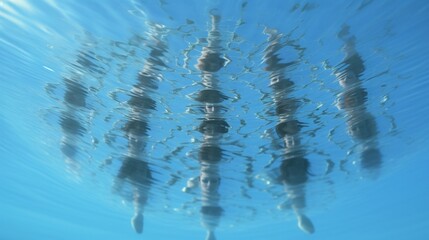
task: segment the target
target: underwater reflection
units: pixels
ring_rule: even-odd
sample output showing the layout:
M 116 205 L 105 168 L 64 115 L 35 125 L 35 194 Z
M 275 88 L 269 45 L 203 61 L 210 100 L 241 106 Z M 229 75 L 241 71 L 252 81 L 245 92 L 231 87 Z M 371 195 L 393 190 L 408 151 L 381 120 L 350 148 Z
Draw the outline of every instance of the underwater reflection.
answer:
M 199 211 L 201 224 L 206 232 L 206 240 L 216 240 L 215 232 L 218 228 L 226 206 L 221 204 L 223 194 L 225 202 L 226 191 L 220 192 L 220 183 L 229 177 L 220 170 L 228 148 L 227 143 L 233 119 L 226 117 L 231 106 L 227 106 L 228 98 L 223 86 L 227 86 L 226 81 L 220 80 L 220 75 L 227 62 L 222 45 L 220 27 L 221 17 L 212 11 L 208 30 L 207 45 L 203 47 L 195 66 L 198 70 L 198 78 L 201 88 L 194 96 L 192 111 L 200 114 L 196 126 L 192 123 L 193 128 L 201 134 L 201 139 L 196 141 L 198 150 L 198 177 L 193 176 L 184 171 L 172 169 L 178 165 L 171 164 L 164 168 L 149 160 L 149 153 L 152 149 L 148 145 L 152 124 L 159 119 L 153 119 L 159 103 L 154 95 L 164 93 L 160 91 L 160 83 L 163 79 L 162 72 L 166 66 L 165 56 L 167 51 L 166 35 L 167 31 L 163 25 L 151 24 L 145 47 L 149 48 L 149 53 L 130 90 L 127 90 L 126 113 L 120 116 L 123 124 L 120 130 L 126 142 L 120 152 L 121 158 L 119 169 L 115 173 L 112 191 L 132 203 L 134 212 L 131 218 L 132 228 L 138 233 L 144 232 L 144 217 L 149 198 L 155 187 L 159 187 L 168 192 L 173 184 L 166 186 L 155 186 L 153 167 L 158 167 L 169 174 L 173 171 L 181 172 L 176 178 L 188 180 L 182 192 L 199 191 Z M 292 96 L 297 92 L 296 81 L 288 73 L 299 63 L 300 59 L 284 62 L 280 53 L 287 45 L 284 36 L 275 29 L 266 28 L 263 33 L 267 36 L 266 47 L 263 52 L 263 61 L 266 65 L 262 70 L 269 78 L 269 94 L 272 99 L 275 125 L 272 129 L 281 145 L 281 149 L 272 149 L 280 153 L 281 159 L 276 169 L 279 174 L 276 180 L 282 188 L 280 193 L 286 196 L 283 207 L 291 210 L 296 218 L 299 229 L 310 234 L 315 233 L 315 227 L 308 214 L 307 200 L 312 197 L 308 192 L 309 188 L 311 151 L 304 145 L 306 121 L 300 114 L 300 107 L 306 102 L 301 98 Z M 365 69 L 364 62 L 355 49 L 355 37 L 349 33 L 348 26 L 344 27 L 337 36 L 344 41 L 345 58 L 337 67 L 334 73 L 342 89 L 337 101 L 338 108 L 346 113 L 346 122 L 349 136 L 357 142 L 363 170 L 374 171 L 381 168 L 382 159 L 377 140 L 377 127 L 375 118 L 367 109 L 367 91 L 362 85 L 360 78 Z M 62 130 L 61 151 L 69 168 L 77 172 L 81 166 L 76 157 L 79 150 L 80 136 L 89 131 L 86 123 L 81 116 L 82 109 L 88 108 L 88 88 L 83 80 L 86 72 L 100 71 L 91 51 L 83 51 L 78 54 L 71 76 L 62 78 L 65 91 L 62 101 L 63 107 L 58 124 Z M 246 178 L 254 178 L 253 173 L 261 169 L 252 170 Z M 240 147 L 243 137 L 233 143 Z M 167 145 L 172 143 L 166 141 L 161 143 Z M 244 185 L 245 179 L 239 183 Z M 183 126 L 171 126 L 179 128 Z M 233 169 L 237 172 L 242 170 Z
M 312 222 L 305 214 L 306 200 L 305 185 L 308 179 L 308 171 L 310 164 L 306 158 L 305 150 L 301 143 L 301 139 L 300 132 L 304 124 L 299 121 L 295 118 L 295 113 L 298 108 L 298 100 L 291 97 L 290 95 L 294 90 L 294 82 L 285 75 L 286 68 L 293 65 L 295 63 L 281 63 L 282 59 L 278 56 L 277 52 L 282 49 L 282 34 L 280 34 L 274 29 L 265 29 L 264 33 L 268 36 L 268 46 L 265 50 L 264 61 L 268 66 L 264 69 L 269 72 L 270 84 L 272 89 L 272 93 L 278 119 L 278 123 L 275 129 L 279 138 L 283 139 L 284 145 L 282 157 L 283 159 L 279 168 L 280 174 L 278 181 L 282 183 L 290 203 L 290 207 L 294 212 L 297 218 L 299 228 L 305 232 L 310 233 L 314 233 L 315 229 Z
M 151 113 L 156 107 L 156 101 L 152 99 L 151 93 L 158 88 L 158 66 L 164 66 L 162 59 L 167 47 L 163 41 L 162 27 L 158 25 L 153 25 L 152 30 L 147 47 L 150 49 L 150 56 L 144 64 L 142 71 L 138 73 L 137 80 L 130 92 L 130 98 L 127 102 L 130 110 L 126 117 L 127 121 L 122 129 L 128 141 L 128 146 L 125 158 L 122 162 L 121 166 L 114 182 L 113 191 L 118 194 L 124 191 L 125 183 L 130 183 L 133 197 L 132 200 L 134 208 L 134 215 L 131 220 L 132 226 L 137 233 L 142 233 L 144 226 L 144 209 L 148 199 L 152 182 L 152 172 L 146 159 L 146 148 L 149 129 L 149 117 Z
M 366 105 L 368 92 L 363 87 L 360 78 L 365 70 L 364 61 L 356 50 L 355 46 L 356 42 L 355 36 L 351 35 L 348 26 L 345 24 L 338 34 L 338 37 L 344 42 L 343 49 L 345 55 L 344 59 L 336 69 L 335 74 L 341 87 L 343 88 L 342 92 L 339 94 L 337 107 L 341 110 L 345 111 L 346 115 L 346 121 L 348 129 L 348 133 L 358 144 L 358 150 L 360 153 L 360 165 L 363 170 L 368 172 L 375 178 L 382 164 L 382 156 L 378 146 L 377 137 L 377 128 L 375 118 L 372 114 L 368 112 Z
M 211 14 L 211 28 L 208 35 L 208 46 L 203 48 L 203 50 L 196 66 L 201 72 L 202 84 L 205 88 L 197 93 L 195 100 L 203 105 L 198 107 L 203 110 L 204 116 L 198 128 L 199 132 L 203 134 L 202 144 L 199 149 L 198 160 L 200 164 L 200 176 L 189 179 L 183 191 L 187 192 L 198 186 L 201 191 L 201 223 L 207 231 L 206 240 L 214 240 L 215 236 L 214 231 L 218 225 L 224 209 L 219 205 L 220 199 L 220 195 L 218 191 L 221 180 L 219 169 L 219 163 L 222 158 L 222 148 L 220 147 L 222 135 L 228 133 L 229 129 L 229 125 L 222 116 L 225 109 L 221 104 L 227 98 L 219 89 L 219 81 L 215 73 L 221 69 L 225 64 L 225 60 L 221 57 L 220 46 L 220 34 L 218 29 L 220 16 Z
M 60 149 L 65 158 L 65 162 L 68 170 L 69 171 L 76 176 L 80 175 L 82 164 L 78 159 L 78 156 L 83 135 L 89 130 L 85 127 L 87 124 L 86 117 L 90 118 L 92 116 L 83 116 L 83 113 L 92 114 L 87 103 L 87 99 L 89 91 L 85 83 L 91 73 L 101 73 L 103 72 L 101 67 L 97 66 L 96 54 L 85 47 L 77 55 L 77 59 L 69 67 L 70 72 L 65 76 L 63 78 L 64 93 L 62 101 L 63 107 L 60 114 L 59 124 L 62 130 L 62 138 L 60 144 Z M 50 85 L 47 89 L 48 93 L 52 90 Z

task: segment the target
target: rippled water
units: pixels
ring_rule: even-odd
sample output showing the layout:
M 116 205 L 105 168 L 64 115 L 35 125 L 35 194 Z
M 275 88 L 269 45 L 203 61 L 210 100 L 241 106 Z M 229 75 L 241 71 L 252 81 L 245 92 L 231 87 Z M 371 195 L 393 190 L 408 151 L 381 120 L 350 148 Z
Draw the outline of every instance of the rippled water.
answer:
M 4 216 L 0 223 L 0 239 L 80 238 L 85 239 L 127 238 L 168 239 L 208 239 L 244 239 L 327 238 L 370 239 L 424 239 L 428 236 L 429 192 L 423 185 L 428 179 L 426 169 L 428 107 L 425 93 L 429 88 L 427 78 L 428 31 L 426 25 L 429 6 L 425 1 L 294 1 L 46 1 L 0 0 L 1 97 L 1 156 L 3 163 L 0 205 Z

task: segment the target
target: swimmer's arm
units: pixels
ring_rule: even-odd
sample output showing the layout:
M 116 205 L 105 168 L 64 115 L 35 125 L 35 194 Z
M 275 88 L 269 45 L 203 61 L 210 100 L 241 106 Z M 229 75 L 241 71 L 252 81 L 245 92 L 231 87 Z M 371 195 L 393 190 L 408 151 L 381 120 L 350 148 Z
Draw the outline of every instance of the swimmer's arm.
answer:
M 199 175 L 198 177 L 194 177 L 189 179 L 187 182 L 186 187 L 182 188 L 182 192 L 189 193 L 198 186 L 199 179 Z

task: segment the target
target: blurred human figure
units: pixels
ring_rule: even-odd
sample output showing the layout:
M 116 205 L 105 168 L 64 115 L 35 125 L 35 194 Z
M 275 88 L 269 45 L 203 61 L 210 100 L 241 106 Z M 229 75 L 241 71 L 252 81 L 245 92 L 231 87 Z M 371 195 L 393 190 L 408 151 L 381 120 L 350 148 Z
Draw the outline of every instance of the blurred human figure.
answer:
M 376 171 L 382 166 L 382 156 L 377 143 L 377 128 L 375 119 L 373 115 L 367 111 L 366 105 L 367 97 L 367 92 L 363 87 L 360 78 L 365 70 L 364 62 L 356 49 L 356 36 L 350 35 L 349 26 L 345 25 L 337 35 L 344 43 L 343 50 L 345 54 L 344 59 L 335 72 L 337 78 L 339 83 L 343 89 L 338 99 L 338 108 L 346 112 L 348 131 L 349 135 L 358 143 L 361 148 L 361 165 L 362 169 L 370 171 Z
M 270 85 L 273 91 L 273 99 L 279 121 L 275 129 L 277 134 L 284 142 L 284 150 L 283 159 L 280 166 L 280 180 L 287 194 L 290 205 L 296 216 L 299 228 L 305 232 L 313 234 L 315 230 L 312 221 L 305 215 L 306 200 L 305 185 L 308 180 L 308 171 L 310 164 L 305 155 L 305 150 L 301 144 L 300 130 L 305 125 L 295 118 L 295 113 L 298 107 L 298 100 L 289 96 L 293 89 L 294 82 L 287 78 L 284 72 L 287 67 L 293 65 L 295 62 L 287 63 L 281 63 L 282 59 L 278 56 L 278 52 L 283 46 L 281 42 L 282 35 L 273 29 L 266 29 L 265 32 L 268 36 L 268 46 L 265 50 L 264 60 L 267 65 L 265 70 L 269 72 L 270 81 Z
M 204 117 L 198 129 L 203 135 L 202 145 L 200 147 L 198 157 L 200 165 L 200 176 L 189 179 L 186 186 L 183 190 L 186 192 L 198 186 L 201 191 L 201 223 L 207 231 L 206 240 L 216 240 L 214 232 L 219 223 L 223 210 L 219 205 L 220 195 L 218 191 L 221 180 L 219 172 L 219 163 L 222 158 L 222 150 L 220 146 L 222 135 L 228 132 L 229 126 L 221 114 L 223 108 L 220 103 L 228 98 L 219 90 L 219 82 L 215 73 L 221 69 L 225 64 L 225 59 L 221 57 L 220 34 L 218 28 L 220 16 L 213 14 L 211 16 L 211 29 L 208 35 L 208 46 L 204 48 L 196 66 L 201 71 L 202 77 L 202 83 L 205 88 L 199 92 L 195 99 L 203 105 Z
M 81 163 L 76 159 L 79 152 L 79 145 L 82 140 L 81 138 L 86 131 L 84 120 L 80 117 L 81 113 L 87 111 L 88 106 L 86 101 L 88 94 L 88 90 L 84 83 L 85 76 L 95 70 L 97 63 L 93 62 L 96 58 L 94 53 L 88 50 L 87 52 L 81 51 L 78 53 L 76 61 L 72 65 L 71 73 L 67 77 L 63 77 L 63 83 L 65 88 L 65 92 L 63 98 L 63 109 L 60 116 L 60 124 L 63 134 L 60 145 L 61 151 L 65 157 L 65 162 L 69 171 L 75 175 L 79 176 L 80 174 Z
M 143 217 L 144 207 L 147 202 L 150 188 L 152 180 L 151 171 L 149 167 L 147 162 L 140 159 L 129 156 L 127 156 L 123 161 L 120 169 L 115 181 L 114 190 L 115 192 L 119 192 L 127 180 L 132 186 L 134 211 L 134 215 L 131 220 L 132 226 L 137 233 L 142 233 L 144 224 L 144 215 Z
M 124 186 L 124 183 L 129 183 L 132 189 L 134 210 L 134 215 L 131 220 L 132 226 L 137 233 L 142 233 L 144 224 L 144 208 L 147 202 L 152 181 L 152 175 L 145 153 L 149 128 L 149 116 L 156 106 L 156 101 L 152 99 L 151 93 L 158 88 L 159 74 L 158 67 L 164 66 L 162 57 L 166 50 L 166 46 L 162 39 L 162 27 L 158 25 L 154 25 L 150 37 L 148 46 L 150 49 L 149 57 L 144 64 L 143 69 L 138 75 L 137 82 L 133 87 L 131 91 L 131 96 L 127 103 L 130 107 L 130 111 L 127 117 L 127 121 L 122 129 L 128 140 L 128 150 L 125 158 L 122 163 L 113 186 L 113 190 L 119 193 Z
M 225 64 L 225 59 L 221 57 L 221 45 L 220 47 L 221 39 L 220 40 L 221 35 L 219 29 L 218 30 L 220 20 L 220 16 L 216 15 L 211 15 L 211 25 L 212 27 L 210 31 L 207 40 L 208 42 L 208 46 L 203 48 L 202 54 L 198 60 L 197 68 L 203 72 L 203 75 L 209 73 L 213 73 L 219 71 Z

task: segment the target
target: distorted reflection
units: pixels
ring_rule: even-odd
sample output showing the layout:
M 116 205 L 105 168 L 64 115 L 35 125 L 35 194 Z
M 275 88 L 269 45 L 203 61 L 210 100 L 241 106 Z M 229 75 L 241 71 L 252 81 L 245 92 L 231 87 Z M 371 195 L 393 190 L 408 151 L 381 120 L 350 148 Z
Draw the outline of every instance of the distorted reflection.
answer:
M 226 113 L 231 109 L 225 102 L 230 100 L 222 86 L 230 86 L 221 83 L 219 73 L 228 62 L 223 53 L 220 29 L 221 17 L 212 11 L 208 30 L 207 45 L 203 47 L 195 66 L 198 70 L 198 81 L 202 87 L 193 97 L 192 113 L 199 113 L 197 126 L 193 123 L 189 125 L 201 134 L 200 139 L 194 142 L 198 143 L 198 176 L 188 179 L 191 175 L 181 169 L 180 162 L 172 164 L 161 150 L 159 159 L 165 160 L 166 167 L 153 162 L 150 154 L 154 147 L 148 143 L 154 123 L 157 109 L 159 103 L 169 105 L 159 94 L 165 94 L 158 88 L 166 86 L 158 84 L 164 79 L 163 71 L 167 72 L 165 55 L 167 51 L 166 35 L 168 31 L 161 25 L 149 24 L 149 32 L 144 47 L 149 49 L 149 53 L 131 88 L 127 93 L 126 113 L 121 112 L 122 125 L 120 134 L 126 142 L 121 150 L 119 170 L 115 169 L 112 191 L 132 203 L 134 210 L 131 222 L 134 231 L 142 234 L 144 227 L 144 215 L 151 192 L 155 185 L 153 174 L 166 170 L 166 175 L 174 175 L 174 184 L 182 179 L 188 180 L 182 192 L 198 191 L 200 221 L 206 232 L 206 240 L 213 240 L 226 206 L 221 204 L 220 185 L 226 174 L 220 170 L 222 166 L 221 161 L 229 153 L 230 127 Z M 258 69 L 269 77 L 269 93 L 275 125 L 266 131 L 273 137 L 267 145 L 272 146 L 273 155 L 280 156 L 280 161 L 272 160 L 277 175 L 274 179 L 282 195 L 287 197 L 281 207 L 290 211 L 297 220 L 298 227 L 303 231 L 310 234 L 316 232 L 312 221 L 307 215 L 308 210 L 307 203 L 310 173 L 311 149 L 307 149 L 305 130 L 307 121 L 299 111 L 304 102 L 302 97 L 293 97 L 297 91 L 296 81 L 288 74 L 302 59 L 285 62 L 280 53 L 288 44 L 288 38 L 274 29 L 266 28 L 263 33 L 268 36 L 263 55 L 264 69 Z M 366 106 L 368 93 L 360 79 L 365 69 L 364 62 L 355 47 L 356 41 L 354 36 L 349 33 L 349 28 L 345 25 L 337 36 L 344 42 L 345 59 L 336 67 L 335 75 L 341 88 L 336 107 L 345 112 L 348 133 L 357 143 L 356 148 L 360 154 L 361 169 L 373 172 L 382 166 L 382 158 L 377 139 L 378 132 L 375 117 L 368 111 Z M 94 67 L 96 59 L 91 51 L 82 51 L 78 55 L 70 74 L 62 80 L 65 90 L 61 101 L 64 106 L 61 110 L 59 124 L 62 130 L 61 151 L 70 170 L 78 174 L 81 164 L 76 157 L 79 151 L 81 136 L 89 131 L 81 113 L 87 107 L 89 88 L 84 81 L 86 73 L 100 70 Z M 173 140 L 176 136 L 170 131 L 171 135 L 168 140 L 159 140 L 159 145 L 164 145 L 162 151 L 169 151 L 169 144 L 176 145 L 180 144 Z M 248 179 L 254 178 L 253 173 L 261 170 L 251 165 L 246 173 Z M 173 183 L 167 186 L 160 184 L 163 193 L 176 190 L 180 193 L 180 188 L 172 189 Z M 328 159 L 328 173 L 334 171 L 334 162 Z M 240 148 L 243 135 L 238 131 L 240 139 L 232 142 Z M 262 190 L 251 183 L 246 190 Z M 186 159 L 182 161 L 187 170 L 192 170 Z M 255 126 L 257 130 L 250 132 L 256 136 L 258 130 L 265 127 Z M 177 133 L 187 126 L 179 125 Z M 246 195 L 246 199 L 252 199 L 251 193 Z M 242 205 L 256 212 L 255 208 Z M 170 68 L 168 74 L 176 74 Z M 224 201 L 227 192 L 223 190 Z M 316 165 L 314 160 L 312 166 Z
M 335 73 L 339 83 L 343 89 L 338 98 L 338 108 L 345 111 L 347 120 L 346 120 L 349 135 L 358 143 L 358 150 L 360 153 L 360 162 L 362 170 L 370 171 L 375 177 L 382 164 L 382 156 L 378 146 L 377 137 L 377 128 L 374 116 L 368 112 L 366 105 L 368 93 L 362 85 L 361 77 L 365 70 L 364 62 L 355 47 L 356 43 L 355 37 L 349 33 L 349 28 L 346 24 L 337 35 L 344 43 L 343 50 L 345 54 L 344 59 L 337 69 Z
M 222 116 L 224 108 L 220 103 L 228 98 L 219 90 L 219 81 L 215 73 L 224 66 L 225 60 L 221 57 L 220 34 L 218 29 L 220 18 L 221 17 L 213 14 L 211 17 L 211 29 L 208 36 L 208 46 L 204 48 L 196 66 L 202 72 L 202 85 L 206 88 L 198 92 L 195 100 L 203 104 L 202 108 L 205 115 L 198 128 L 199 132 L 203 134 L 203 138 L 202 143 L 199 149 L 198 159 L 200 164 L 200 174 L 198 177 L 189 179 L 183 191 L 189 191 L 193 188 L 199 186 L 201 191 L 201 222 L 203 226 L 207 231 L 206 240 L 215 240 L 214 232 L 219 223 L 223 210 L 219 203 L 220 199 L 220 195 L 218 191 L 221 181 L 221 177 L 219 171 L 219 163 L 222 158 L 222 154 L 221 141 L 222 135 L 227 133 L 229 129 L 229 125 Z
M 162 39 L 163 38 L 162 27 L 158 25 L 152 25 L 152 27 L 147 46 L 150 50 L 149 58 L 145 62 L 142 70 L 138 73 L 137 80 L 130 92 L 130 98 L 127 102 L 130 110 L 127 117 L 127 121 L 122 129 L 128 141 L 128 150 L 117 175 L 113 188 L 114 192 L 121 194 L 124 190 L 126 183 L 131 184 L 132 200 L 134 207 L 134 215 L 131 221 L 132 226 L 137 233 L 143 233 L 144 219 L 143 212 L 149 196 L 149 192 L 152 182 L 152 172 L 146 159 L 146 148 L 149 129 L 149 116 L 156 106 L 156 101 L 152 99 L 151 94 L 158 88 L 159 76 L 157 66 L 163 66 L 162 57 L 166 50 L 166 46 Z
M 60 118 L 59 122 L 63 134 L 60 145 L 61 152 L 63 153 L 68 170 L 76 176 L 79 176 L 82 163 L 76 158 L 79 153 L 79 147 L 82 135 L 88 130 L 85 127 L 85 119 L 82 119 L 81 114 L 83 112 L 88 108 L 87 104 L 88 88 L 85 84 L 86 79 L 90 73 L 90 72 L 95 70 L 95 63 L 91 62 L 96 58 L 92 55 L 95 55 L 91 50 L 79 52 L 75 63 L 73 63 L 68 76 L 63 77 L 63 82 L 65 89 L 63 100 L 63 109 L 60 114 Z
M 264 33 L 268 35 L 268 46 L 265 50 L 264 60 L 267 65 L 265 70 L 269 72 L 270 83 L 273 93 L 272 93 L 278 119 L 278 123 L 275 130 L 284 143 L 284 152 L 282 155 L 283 159 L 279 168 L 280 172 L 279 180 L 283 185 L 287 195 L 290 206 L 294 212 L 297 218 L 299 228 L 308 233 L 313 233 L 315 230 L 311 220 L 305 214 L 306 200 L 305 185 L 308 179 L 308 171 L 310 163 L 305 157 L 306 153 L 301 143 L 300 131 L 304 125 L 296 119 L 294 114 L 298 107 L 297 100 L 289 96 L 293 91 L 294 82 L 285 76 L 285 69 L 295 63 L 281 63 L 282 59 L 278 55 L 278 51 L 283 47 L 282 38 L 283 36 L 274 29 L 266 29 Z

